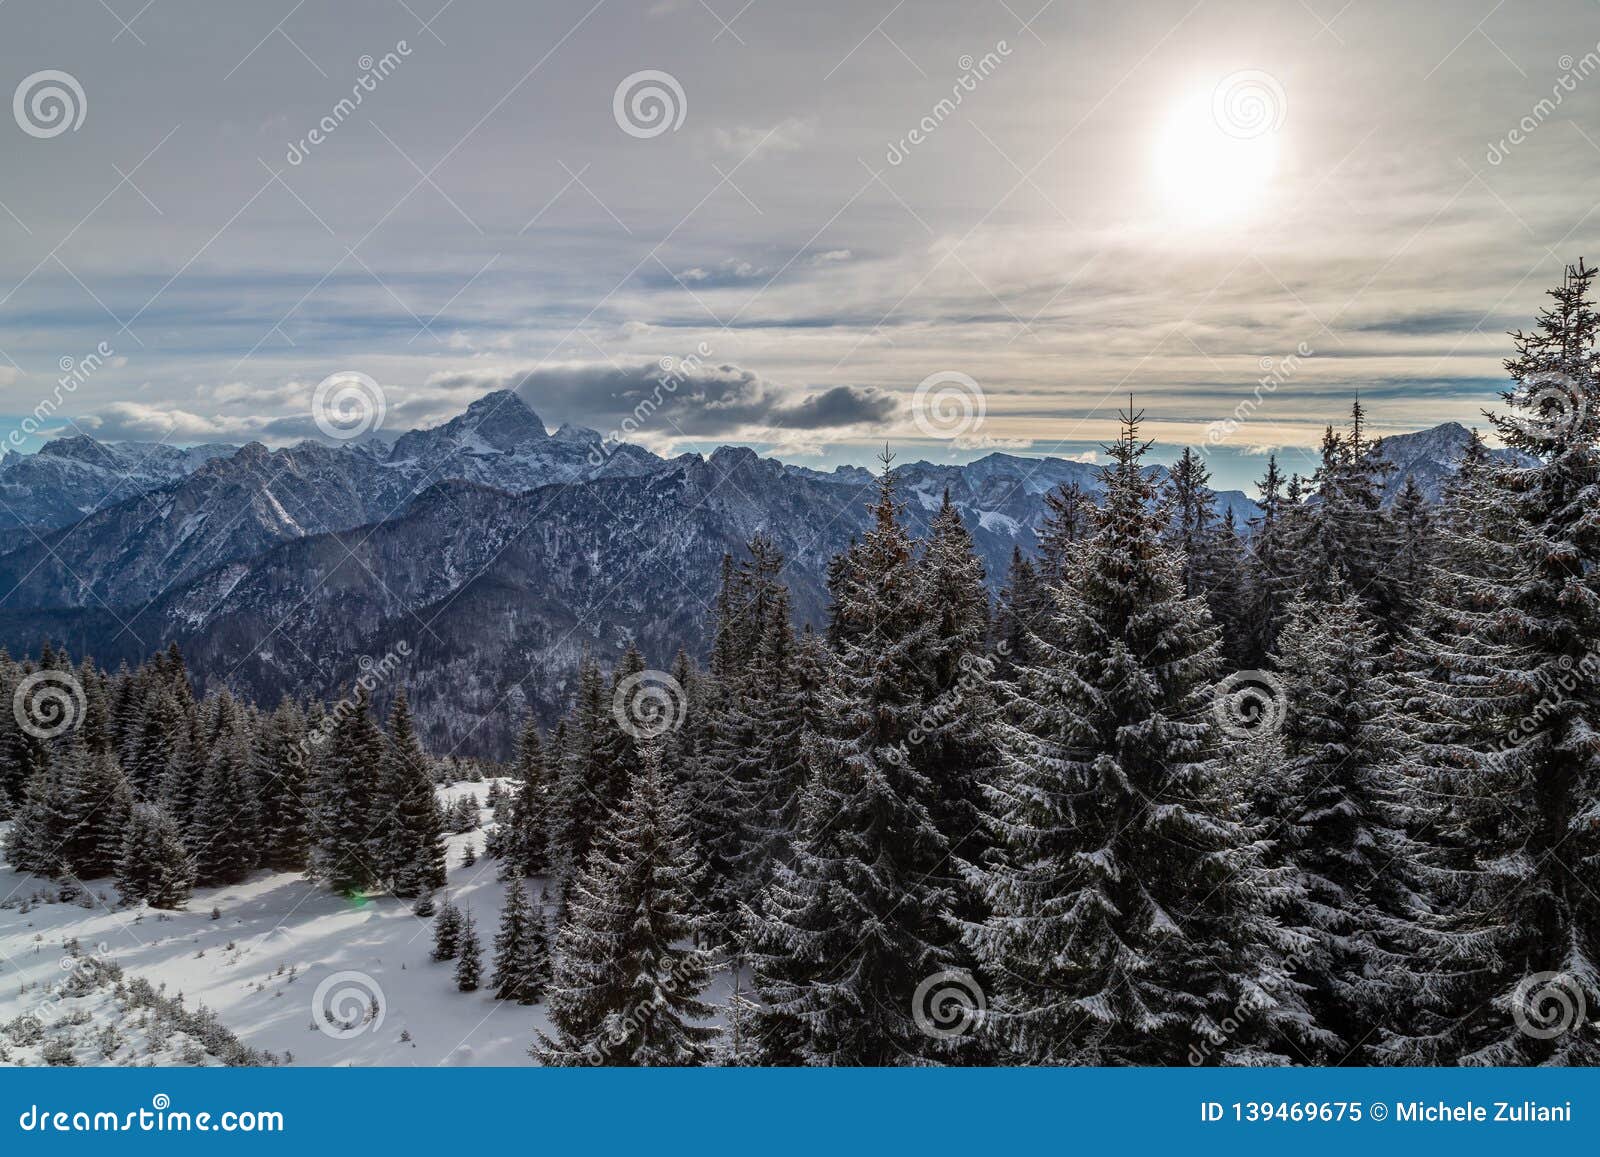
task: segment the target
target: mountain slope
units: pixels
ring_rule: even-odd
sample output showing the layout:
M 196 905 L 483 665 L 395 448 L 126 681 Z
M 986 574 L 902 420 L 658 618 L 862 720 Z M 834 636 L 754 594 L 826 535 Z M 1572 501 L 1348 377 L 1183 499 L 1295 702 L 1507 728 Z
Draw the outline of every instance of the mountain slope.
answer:
M 183 448 L 147 443 L 106 444 L 82 435 L 50 441 L 35 454 L 0 453 L 0 531 L 29 527 L 41 531 L 68 525 L 97 510 L 112 506 L 155 488 L 179 480 L 213 459 L 231 456 L 238 448 L 220 443 Z
M 1408 476 L 1414 478 L 1419 487 L 1431 501 L 1438 501 L 1443 483 L 1454 474 L 1459 460 L 1471 441 L 1472 432 L 1461 423 L 1449 422 L 1425 430 L 1382 438 L 1380 445 L 1380 454 L 1397 467 L 1387 480 L 1384 496 L 1386 502 L 1399 493 Z M 1526 456 L 1505 447 L 1489 451 L 1493 457 L 1507 461 L 1530 461 Z
M 565 697 L 565 681 L 586 647 L 608 661 L 632 640 L 658 666 L 702 638 L 724 553 L 737 553 L 758 530 L 772 536 L 783 551 L 797 619 L 822 620 L 827 562 L 867 526 L 874 481 L 865 471 L 799 471 L 744 449 L 722 448 L 708 458 L 685 454 L 648 475 L 604 477 L 516 493 L 459 480 L 429 486 L 395 517 L 348 532 L 307 535 L 211 570 L 158 597 L 150 606 L 114 616 L 98 606 L 68 616 L 13 612 L 0 617 L 0 640 L 15 648 L 34 648 L 40 629 L 108 663 L 177 640 L 201 682 L 225 681 L 269 702 L 279 694 L 328 694 L 358 673 L 361 655 L 376 659 L 406 643 L 406 677 L 430 742 L 444 750 L 465 741 L 475 750 L 505 750 L 511 699 L 549 710 Z M 1032 530 L 1043 510 L 1041 491 L 1061 480 L 1086 481 L 1092 469 L 1080 463 L 996 458 L 975 471 L 917 463 L 901 471 L 909 524 L 923 534 L 946 487 L 962 509 L 994 586 L 1016 545 L 1032 548 Z
M 23 541 L 18 549 L 0 558 L 0 602 L 9 609 L 73 606 L 136 607 L 216 567 L 255 556 L 275 545 L 310 535 L 345 531 L 393 516 L 417 493 L 440 479 L 460 479 L 516 491 L 594 476 L 624 476 L 659 469 L 662 460 L 637 447 L 623 446 L 609 456 L 598 454 L 599 434 L 569 427 L 559 439 L 548 436 L 536 415 L 513 393 L 487 395 L 445 426 L 406 434 L 388 451 L 380 445 L 330 446 L 310 441 L 273 452 L 254 442 L 227 456 L 213 456 L 191 473 L 85 516 L 77 515 L 71 525 Z M 62 444 L 54 442 L 32 458 L 40 458 Z

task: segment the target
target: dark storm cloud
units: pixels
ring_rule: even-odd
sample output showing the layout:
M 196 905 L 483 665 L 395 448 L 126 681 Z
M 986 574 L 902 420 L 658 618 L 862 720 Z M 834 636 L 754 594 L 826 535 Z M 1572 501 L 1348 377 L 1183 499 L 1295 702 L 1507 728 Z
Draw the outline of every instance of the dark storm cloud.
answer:
M 433 379 L 429 386 L 457 398 L 498 389 L 512 389 L 548 422 L 573 421 L 603 429 L 612 427 L 643 404 L 662 415 L 663 427 L 690 437 L 713 437 L 772 428 L 796 431 L 842 430 L 847 428 L 878 425 L 891 419 L 899 408 L 895 398 L 878 390 L 854 386 L 835 386 L 811 392 L 781 387 L 748 370 L 731 364 L 695 364 L 690 359 L 664 368 L 660 363 L 608 364 L 541 367 L 528 372 L 449 374 Z

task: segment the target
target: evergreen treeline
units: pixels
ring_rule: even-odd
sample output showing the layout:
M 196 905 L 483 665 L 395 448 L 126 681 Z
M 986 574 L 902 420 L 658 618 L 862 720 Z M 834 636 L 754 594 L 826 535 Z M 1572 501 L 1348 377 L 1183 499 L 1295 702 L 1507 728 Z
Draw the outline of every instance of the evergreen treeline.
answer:
M 1051 495 L 1036 555 L 1016 554 L 996 606 L 960 515 L 947 499 L 923 541 L 910 536 L 887 453 L 865 532 L 828 567 L 828 621 L 796 631 L 777 547 L 762 535 L 724 564 L 703 666 L 681 653 L 671 664 L 668 711 L 639 715 L 624 700 L 650 673 L 632 648 L 609 671 L 585 659 L 571 712 L 550 731 L 527 723 L 485 849 L 510 881 L 488 976 L 472 919 L 446 901 L 434 915 L 435 959 L 456 961 L 457 986 L 548 1006 L 553 1031 L 533 1051 L 548 1064 L 1593 1064 L 1600 1060 L 1600 901 L 1600 385 L 1591 271 L 1579 262 L 1529 333 L 1517 333 L 1497 435 L 1516 455 L 1491 455 L 1476 438 L 1438 504 L 1408 478 L 1396 489 L 1358 401 L 1344 430 L 1327 430 L 1314 474 L 1286 477 L 1271 457 L 1249 526 L 1219 515 L 1203 458 L 1187 450 L 1158 486 L 1131 407 L 1095 494 L 1066 486 Z M 81 664 L 86 719 L 65 742 L 5 730 L 2 793 L 15 813 L 11 861 L 44 874 L 119 874 L 129 894 L 162 904 L 261 866 L 306 870 L 342 890 L 390 889 L 432 915 L 444 827 L 471 830 L 475 814 L 442 816 L 401 695 L 382 731 L 361 695 L 330 724 L 317 706 L 260 713 L 221 694 L 196 703 L 175 651 L 112 677 Z M 731 976 L 719 1043 L 706 990 L 717 968 Z M 5 659 L 0 692 L 30 672 Z
M 13 820 L 5 852 L 12 866 L 46 876 L 82 879 L 114 875 L 124 899 L 169 909 L 183 907 L 194 887 L 235 883 L 257 868 L 305 872 L 346 894 L 383 888 L 398 896 L 420 896 L 444 885 L 443 816 L 435 794 L 435 767 L 418 745 L 403 691 L 396 695 L 385 733 L 371 721 L 366 687 L 332 711 L 285 702 L 269 712 L 240 702 L 225 691 L 201 699 L 195 695 L 176 645 L 138 668 L 106 674 L 86 660 L 78 664 L 46 645 L 36 666 L 0 654 L 0 692 L 9 703 L 21 687 L 15 711 L 0 715 L 0 814 Z M 69 713 L 71 726 L 38 727 L 28 689 L 53 686 L 63 690 L 55 705 Z

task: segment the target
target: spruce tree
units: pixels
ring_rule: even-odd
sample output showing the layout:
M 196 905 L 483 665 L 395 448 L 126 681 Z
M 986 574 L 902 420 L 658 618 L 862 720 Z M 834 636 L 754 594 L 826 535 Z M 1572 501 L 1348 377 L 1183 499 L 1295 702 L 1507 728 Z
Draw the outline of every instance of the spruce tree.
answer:
M 473 914 L 468 910 L 464 913 L 459 936 L 457 963 L 455 971 L 455 979 L 458 990 L 464 992 L 476 991 L 481 984 L 481 947 Z
M 181 730 L 162 787 L 162 801 L 179 826 L 187 841 L 194 843 L 196 816 L 200 804 L 206 775 L 211 759 L 211 750 L 202 713 L 192 698 L 180 698 L 178 702 L 181 715 Z M 187 689 L 186 679 L 181 685 Z
M 294 703 L 285 699 L 265 722 L 256 746 L 256 781 L 262 787 L 263 819 L 266 843 L 264 863 L 273 870 L 295 872 L 306 870 L 310 864 L 316 803 L 313 784 L 311 746 L 306 740 L 306 722 Z
M 335 891 L 348 896 L 364 892 L 378 884 L 379 869 L 370 844 L 383 816 L 376 812 L 384 749 L 383 737 L 369 717 L 370 699 L 366 688 L 358 688 L 355 700 L 341 704 L 330 735 L 319 754 L 318 837 L 313 870 Z
M 530 1005 L 540 1000 L 550 980 L 550 950 L 542 913 L 531 907 L 520 879 L 513 877 L 508 887 L 500 925 L 495 941 L 495 973 L 493 983 L 496 998 Z
M 691 830 L 697 854 L 707 870 L 699 906 L 701 934 L 712 944 L 730 943 L 738 926 L 738 910 L 758 886 L 780 842 L 770 822 L 783 783 L 799 777 L 791 762 L 797 755 L 795 705 L 786 692 L 794 646 L 786 593 L 776 579 L 783 559 L 769 539 L 759 535 L 748 544 L 749 558 L 739 563 L 724 559 L 721 589 L 715 602 L 711 667 L 702 689 L 694 763 L 688 772 Z
M 176 822 L 157 805 L 141 803 L 134 805 L 121 849 L 117 872 L 117 885 L 124 901 L 143 901 L 153 908 L 174 910 L 183 908 L 191 894 L 194 881 L 194 866 L 181 840 Z
M 197 882 L 206 885 L 239 883 L 257 865 L 262 843 L 247 737 L 230 701 L 221 708 L 227 717 L 210 743 L 211 752 L 191 826 L 189 840 L 194 858 Z
M 636 714 L 649 700 L 628 692 L 628 687 L 638 688 L 635 678 L 647 670 L 642 655 L 635 645 L 630 644 L 614 667 L 609 687 L 604 696 L 604 708 L 597 728 L 593 754 L 597 778 L 592 787 L 598 798 L 602 817 L 619 804 L 639 763 L 639 730 L 650 722 Z
M 390 712 L 388 741 L 382 756 L 375 853 L 395 896 L 409 899 L 443 886 L 446 879 L 443 820 L 427 758 L 417 740 L 405 691 L 398 690 Z
M 1029 640 L 1030 633 L 1042 627 L 1046 598 L 1034 563 L 1023 555 L 1019 547 L 1014 547 L 1005 582 L 998 596 L 994 620 L 993 632 L 999 673 L 1009 677 L 1016 664 L 1033 661 L 1034 653 Z
M 1087 536 L 1091 512 L 1095 504 L 1092 496 L 1077 483 L 1063 482 L 1045 494 L 1046 515 L 1037 533 L 1039 548 L 1039 578 L 1045 582 L 1059 582 L 1067 572 L 1073 552 Z
M 1224 655 L 1235 668 L 1243 668 L 1252 662 L 1254 635 L 1250 618 L 1251 608 L 1248 594 L 1249 572 L 1247 547 L 1239 531 L 1231 506 L 1221 520 L 1211 542 L 1211 584 L 1206 594 L 1206 601 L 1222 640 Z
M 522 877 L 551 875 L 551 837 L 550 822 L 554 792 L 550 774 L 537 723 L 531 714 L 524 724 L 519 740 L 515 768 L 516 784 L 511 790 L 506 817 L 497 832 L 494 854 L 505 860 L 507 875 Z
M 1162 536 L 1179 556 L 1185 597 L 1193 597 L 1207 594 L 1213 584 L 1213 539 L 1216 528 L 1215 493 L 1210 487 L 1209 469 L 1191 447 L 1185 447 L 1177 462 L 1169 470 L 1160 496 L 1171 518 Z
M 604 1064 L 626 1066 L 692 1065 L 706 1063 L 717 1030 L 694 1023 L 709 1018 L 713 1010 L 698 996 L 709 980 L 710 954 L 681 944 L 694 931 L 689 912 L 699 881 L 685 818 L 671 790 L 672 772 L 662 765 L 659 743 L 647 743 L 629 792 L 611 825 L 604 829 L 570 896 L 570 915 L 558 933 L 557 962 L 547 1004 L 555 1036 L 541 1036 L 532 1053 L 546 1065 Z
M 1286 800 L 1288 829 L 1275 833 L 1299 869 L 1302 893 L 1294 905 L 1295 923 L 1312 941 L 1294 960 L 1316 1022 L 1340 1039 L 1327 1059 L 1337 1062 L 1353 1058 L 1383 1030 L 1412 1023 L 1420 1007 L 1433 1001 L 1432 988 L 1419 962 L 1441 946 L 1433 933 L 1423 849 L 1408 833 L 1428 826 L 1418 786 L 1402 773 L 1403 738 L 1394 715 L 1399 693 L 1379 663 L 1379 634 L 1353 593 L 1335 588 L 1330 602 L 1293 601 L 1287 609 L 1276 656 L 1286 699 L 1282 730 L 1286 758 L 1280 774 L 1294 799 Z
M 63 831 L 59 855 L 71 872 L 84 880 L 113 875 L 118 861 L 132 803 L 132 794 L 108 744 L 93 746 L 76 742 L 62 759 L 62 785 Z
M 1392 517 L 1397 553 L 1392 562 L 1393 593 L 1396 603 L 1394 618 L 1397 623 L 1408 626 L 1412 623 L 1427 592 L 1434 544 L 1432 516 L 1428 499 L 1411 475 L 1407 476 L 1393 504 Z
M 461 910 L 447 899 L 439 907 L 434 919 L 434 945 L 431 957 L 437 961 L 453 960 L 459 953 L 463 922 Z
M 30 757 L 27 741 L 39 742 L 22 730 L 13 710 L 3 708 L 13 702 L 23 671 L 4 648 L 0 646 L 0 819 L 13 818 L 22 805 L 25 786 L 37 767 Z M 42 745 L 37 754 L 43 755 Z
M 1258 667 L 1275 645 L 1278 623 L 1283 609 L 1292 595 L 1297 570 L 1291 544 L 1296 499 L 1285 495 L 1285 480 L 1279 468 L 1276 454 L 1271 454 L 1264 477 L 1257 483 L 1259 514 L 1249 519 L 1249 554 L 1244 581 L 1245 619 L 1249 626 L 1249 647 L 1244 657 L 1246 663 Z
M 126 766 L 130 783 L 137 794 L 144 798 L 150 798 L 160 791 L 178 755 L 184 734 L 184 721 L 176 699 L 170 690 L 160 685 L 155 685 L 147 692 L 141 717 L 128 744 L 131 758 Z
M 6 858 L 16 869 L 48 877 L 55 876 L 68 869 L 61 851 L 72 822 L 69 806 L 69 792 L 64 780 L 64 760 L 58 757 L 54 762 L 47 761 L 30 775 L 6 840 Z
M 563 897 L 576 875 L 586 861 L 598 822 L 604 819 L 611 804 L 606 793 L 608 779 L 603 768 L 604 731 L 615 724 L 599 666 L 586 653 L 580 665 L 575 701 L 562 738 L 555 804 L 551 821 L 553 834 L 552 849 L 560 858 L 553 866 L 560 880 Z
M 1399 544 L 1393 522 L 1382 501 L 1387 477 L 1395 468 L 1382 454 L 1380 444 L 1366 437 L 1364 409 L 1358 399 L 1353 403 L 1349 430 L 1341 435 L 1330 426 L 1325 432 L 1321 449 L 1321 463 L 1313 478 L 1316 502 L 1305 505 L 1299 531 L 1299 580 L 1308 596 L 1323 601 L 1331 601 L 1336 583 L 1356 594 L 1390 639 L 1403 627 L 1404 612 L 1393 567 Z
M 1451 875 L 1443 898 L 1462 949 L 1441 961 L 1453 1001 L 1411 1035 L 1397 1034 L 1385 1042 L 1384 1057 L 1411 1062 L 1507 1065 L 1600 1063 L 1600 1036 L 1582 1010 L 1600 1008 L 1600 914 L 1586 879 L 1600 860 L 1600 687 L 1594 676 L 1600 650 L 1600 384 L 1594 340 L 1600 327 L 1591 292 L 1595 271 L 1581 262 L 1570 268 L 1532 333 L 1515 333 L 1506 413 L 1489 415 L 1502 441 L 1528 458 L 1479 465 L 1490 532 L 1485 551 L 1436 585 L 1418 681 L 1417 710 L 1426 738 L 1421 765 L 1452 804 L 1440 821 Z
M 925 588 L 901 514 L 887 452 L 870 530 L 831 572 L 835 582 L 829 628 L 839 650 L 828 695 L 832 726 L 813 743 L 811 780 L 791 863 L 780 865 L 752 923 L 751 943 L 756 985 L 779 1024 L 768 1030 L 812 1063 L 870 1065 L 940 1061 L 958 1056 L 959 1042 L 922 1033 L 911 1016 L 913 995 L 928 976 L 960 968 L 964 957 L 949 915 L 959 901 L 952 850 L 933 813 L 939 788 L 924 769 L 938 765 L 915 736 L 931 701 L 928 661 L 936 625 L 924 611 Z
M 989 629 L 989 607 L 983 567 L 973 548 L 972 539 L 946 492 L 919 565 L 920 598 L 933 628 L 918 661 L 928 685 L 923 693 L 926 705 L 911 736 L 922 770 L 931 784 L 930 814 L 950 851 L 951 862 L 942 868 L 957 896 L 955 905 L 966 918 L 977 916 L 977 899 L 957 876 L 956 863 L 979 863 L 989 843 L 982 819 L 981 781 L 989 778 L 996 762 L 990 724 L 997 709 L 993 692 L 994 665 L 985 651 Z
M 1129 410 L 1103 476 L 1107 498 L 1095 514 L 1093 535 L 1055 594 L 1058 638 L 1041 664 L 1021 670 L 1013 702 L 1014 722 L 999 727 L 1002 773 L 989 792 L 998 855 L 976 873 L 993 911 L 983 923 L 967 926 L 967 939 L 993 979 L 987 1024 L 1000 1041 L 1031 1063 L 1177 1064 L 1194 1059 L 1280 1064 L 1319 1039 L 1284 962 L 1294 943 L 1269 913 L 1294 887 L 1286 871 L 1266 868 L 1229 802 L 1209 703 L 1218 669 L 1218 640 L 1202 600 L 1184 595 L 1181 558 L 1163 541 L 1161 517 L 1139 461 L 1150 445 L 1137 437 L 1138 415 Z

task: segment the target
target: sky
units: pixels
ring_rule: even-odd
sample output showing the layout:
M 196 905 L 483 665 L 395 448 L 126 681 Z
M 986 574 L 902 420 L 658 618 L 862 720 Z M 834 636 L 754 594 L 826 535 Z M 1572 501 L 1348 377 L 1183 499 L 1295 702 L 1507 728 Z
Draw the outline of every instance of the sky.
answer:
M 886 441 L 902 458 L 960 462 L 994 451 L 1093 458 L 1131 395 L 1166 458 L 1184 444 L 1205 447 L 1218 485 L 1245 486 L 1275 449 L 1297 466 L 1358 392 L 1380 434 L 1480 418 L 1502 382 L 1508 330 L 1528 325 L 1566 262 L 1596 254 L 1600 215 L 1600 11 L 1591 3 L 1155 2 L 1085 5 L 1056 0 L 747 0 L 256 0 L 21 0 L 0 6 L 0 93 L 13 92 L 12 119 L 0 119 L 0 418 L 14 447 L 66 432 L 181 444 L 325 436 L 330 374 L 366 392 L 366 426 L 391 434 L 444 420 L 490 389 L 515 388 L 550 427 L 573 421 L 671 453 L 733 443 L 813 466 L 869 462 Z

